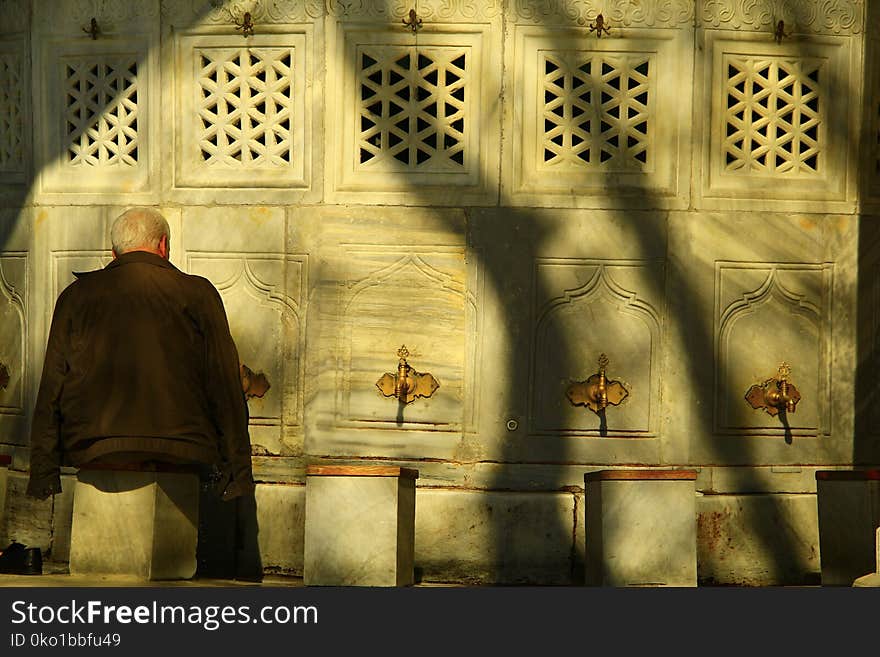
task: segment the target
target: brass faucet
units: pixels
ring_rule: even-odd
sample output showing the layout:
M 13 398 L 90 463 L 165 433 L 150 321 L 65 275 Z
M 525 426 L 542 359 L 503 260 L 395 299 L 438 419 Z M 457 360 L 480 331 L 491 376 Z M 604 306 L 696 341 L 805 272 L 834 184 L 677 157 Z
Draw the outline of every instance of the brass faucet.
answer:
M 418 372 L 408 364 L 407 359 L 411 354 L 404 344 L 397 352 L 399 360 L 396 374 L 386 373 L 375 383 L 385 397 L 394 397 L 402 404 L 409 404 L 418 397 L 431 397 L 440 385 L 430 373 L 422 373 Z
M 569 386 L 566 392 L 567 396 L 572 404 L 586 406 L 598 414 L 610 405 L 619 405 L 628 395 L 628 391 L 620 381 L 607 381 L 606 369 L 610 361 L 604 352 L 599 357 L 598 361 L 599 371 L 583 381 L 574 383 Z
M 606 370 L 609 360 L 604 353 L 600 355 L 598 362 L 599 367 L 598 376 L 598 380 L 594 385 L 590 387 L 588 394 L 598 406 L 600 410 L 605 408 L 608 404 Z
M 409 352 L 404 344 L 397 352 L 399 360 L 395 382 L 394 395 L 398 400 L 404 400 L 407 395 L 411 392 L 414 386 L 413 378 L 409 375 L 412 370 L 406 360 L 409 355 Z
M 772 377 L 759 384 L 751 386 L 744 397 L 754 409 L 763 409 L 773 417 L 783 410 L 787 413 L 794 413 L 801 396 L 796 387 L 790 382 L 791 368 L 787 363 L 783 362 L 778 369 L 776 377 Z

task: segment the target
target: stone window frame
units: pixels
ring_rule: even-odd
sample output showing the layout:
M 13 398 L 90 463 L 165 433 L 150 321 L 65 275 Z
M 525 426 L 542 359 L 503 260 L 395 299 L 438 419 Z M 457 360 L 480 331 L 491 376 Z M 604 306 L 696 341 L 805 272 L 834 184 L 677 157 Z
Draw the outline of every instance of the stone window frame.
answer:
M 320 142 L 321 108 L 312 106 L 320 96 L 321 80 L 314 76 L 314 26 L 310 24 L 275 25 L 249 37 L 247 42 L 238 34 L 214 30 L 190 30 L 174 36 L 175 86 L 164 94 L 175 110 L 174 124 L 178 135 L 165 147 L 171 150 L 173 167 L 168 167 L 170 175 L 165 176 L 168 193 L 172 199 L 189 202 L 224 203 L 288 203 L 314 200 L 320 189 L 315 189 L 313 174 L 314 145 Z M 300 116 L 290 124 L 291 137 L 298 152 L 293 155 L 292 166 L 272 170 L 265 167 L 243 168 L 236 170 L 198 166 L 193 148 L 193 128 L 197 97 L 192 57 L 194 50 L 200 47 L 234 48 L 247 47 L 251 49 L 289 47 L 294 51 L 291 86 L 294 114 Z
M 14 61 L 16 57 L 19 63 L 18 78 L 18 90 L 5 88 L 4 95 L 8 97 L 17 92 L 18 108 L 15 116 L 0 117 L 4 121 L 8 120 L 8 130 L 15 130 L 15 118 L 18 124 L 18 147 L 21 157 L 16 161 L 0 156 L 0 174 L 2 174 L 1 191 L 3 186 L 26 183 L 31 164 L 31 133 L 33 122 L 26 119 L 30 116 L 30 72 L 27 66 L 26 37 L 13 35 L 9 38 L 0 38 L 0 56 Z M 5 136 L 0 133 L 0 140 Z M 0 107 L 0 112 L 5 110 Z
M 494 203 L 498 192 L 498 162 L 500 155 L 500 106 L 502 61 L 491 53 L 501 52 L 501 38 L 498 30 L 487 24 L 456 24 L 434 23 L 426 25 L 415 34 L 397 24 L 340 22 L 328 31 L 327 107 L 331 108 L 326 117 L 327 124 L 340 127 L 326 131 L 326 154 L 333 154 L 335 161 L 326 167 L 327 202 L 458 206 L 462 205 Z M 463 172 L 409 171 L 371 173 L 358 169 L 358 142 L 353 119 L 361 116 L 354 104 L 358 96 L 355 67 L 357 51 L 360 45 L 418 46 L 435 47 L 466 46 L 471 54 L 465 121 L 470 136 L 464 146 L 473 156 L 466 156 L 467 165 Z
M 691 105 L 692 55 L 692 34 L 691 30 L 643 29 L 620 30 L 612 37 L 598 38 L 581 29 L 518 25 L 514 31 L 507 61 L 508 68 L 513 74 L 508 115 L 505 125 L 505 151 L 512 154 L 503 171 L 502 195 L 509 204 L 548 207 L 630 207 L 644 205 L 654 207 L 687 208 L 689 194 Z M 540 51 L 585 51 L 625 56 L 630 53 L 648 55 L 652 62 L 650 88 L 654 97 L 649 100 L 655 116 L 677 116 L 677 122 L 659 121 L 649 128 L 650 147 L 656 154 L 643 172 L 591 170 L 554 172 L 534 161 L 544 122 L 536 106 L 540 71 L 526 64 L 533 61 L 536 67 Z M 678 83 L 689 89 L 686 95 L 676 94 Z
M 697 61 L 698 91 L 697 107 L 709 108 L 708 112 L 695 112 L 696 123 L 701 129 L 700 156 L 695 162 L 696 205 L 703 209 L 779 210 L 782 204 L 786 210 L 824 212 L 852 211 L 856 197 L 857 175 L 853 168 L 853 149 L 857 147 L 855 130 L 861 105 L 861 94 L 852 94 L 849 88 L 851 81 L 862 79 L 852 38 L 823 35 L 801 36 L 778 44 L 765 34 L 751 33 L 741 34 L 716 30 L 705 30 L 703 36 L 703 56 Z M 823 62 L 820 78 L 821 92 L 819 103 L 822 124 L 819 137 L 824 169 L 815 175 L 773 175 L 724 171 L 726 159 L 722 143 L 726 133 L 727 55 Z M 831 137 L 827 132 L 830 125 L 845 126 L 843 138 L 838 134 Z
M 109 35 L 97 41 L 58 36 L 42 39 L 35 51 L 35 70 L 40 71 L 36 89 L 38 124 L 45 126 L 44 131 L 34 133 L 39 170 L 37 177 L 37 200 L 44 203 L 85 204 L 111 202 L 134 203 L 153 203 L 157 201 L 159 121 L 152 118 L 159 115 L 159 62 L 158 45 L 152 34 L 130 33 L 121 36 Z M 136 165 L 124 167 L 69 167 L 63 156 L 67 150 L 64 144 L 65 137 L 64 58 L 134 57 L 138 65 L 138 93 L 137 108 L 138 156 Z

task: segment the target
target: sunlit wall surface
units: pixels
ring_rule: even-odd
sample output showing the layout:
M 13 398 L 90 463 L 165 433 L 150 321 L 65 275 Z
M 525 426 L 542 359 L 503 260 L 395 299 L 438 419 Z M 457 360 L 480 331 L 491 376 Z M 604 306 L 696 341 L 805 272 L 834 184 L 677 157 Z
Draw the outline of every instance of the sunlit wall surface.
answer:
M 302 574 L 305 465 L 315 463 L 390 463 L 418 469 L 415 566 L 422 581 L 581 584 L 584 580 L 584 473 L 614 467 L 696 469 L 698 574 L 702 584 L 815 583 L 819 569 L 815 471 L 880 463 L 877 387 L 878 271 L 880 185 L 880 68 L 876 63 L 880 18 L 861 0 L 662 0 L 456 1 L 0 0 L 0 361 L 9 381 L 0 386 L 0 451 L 15 456 L 0 541 L 13 537 L 42 546 L 57 563 L 69 554 L 70 476 L 55 503 L 25 499 L 29 420 L 54 300 L 76 272 L 100 267 L 110 260 L 108 225 L 126 206 L 146 204 L 161 208 L 172 226 L 172 263 L 212 280 L 222 294 L 243 363 L 267 376 L 271 389 L 249 401 L 263 565 L 280 572 Z M 375 382 L 396 369 L 402 344 L 411 366 L 440 382 L 436 392 L 406 405 L 383 395 Z M 570 400 L 569 388 L 597 373 L 600 354 L 608 356 L 607 376 L 627 389 L 626 399 L 599 414 Z M 784 362 L 799 396 L 794 412 L 772 413 L 747 401 L 749 390 L 777 377 Z

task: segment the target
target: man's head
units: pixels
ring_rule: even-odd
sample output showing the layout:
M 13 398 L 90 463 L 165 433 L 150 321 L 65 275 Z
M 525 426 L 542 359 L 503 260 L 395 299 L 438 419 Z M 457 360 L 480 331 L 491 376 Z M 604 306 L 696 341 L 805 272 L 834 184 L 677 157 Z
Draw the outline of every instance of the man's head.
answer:
M 115 220 L 111 228 L 111 243 L 114 257 L 133 251 L 144 251 L 156 254 L 168 260 L 170 248 L 170 229 L 168 223 L 161 213 L 152 208 L 139 208 L 128 209 Z

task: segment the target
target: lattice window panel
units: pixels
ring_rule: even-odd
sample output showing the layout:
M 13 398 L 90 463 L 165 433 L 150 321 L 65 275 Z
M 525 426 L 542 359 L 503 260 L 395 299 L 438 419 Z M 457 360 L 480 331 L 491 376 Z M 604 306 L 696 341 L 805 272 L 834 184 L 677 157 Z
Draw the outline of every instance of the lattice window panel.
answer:
M 654 95 L 651 74 L 652 65 L 650 57 L 620 54 L 572 52 L 544 52 L 541 59 L 543 96 L 540 115 L 543 119 L 543 133 L 538 145 L 541 151 L 540 160 L 545 168 L 566 170 L 645 171 L 651 163 L 650 136 L 651 101 Z
M 0 171 L 20 171 L 23 165 L 23 143 L 22 139 L 24 128 L 21 111 L 22 103 L 22 73 L 21 58 L 13 54 L 0 53 Z
M 360 47 L 357 54 L 358 67 L 356 83 L 360 111 L 356 128 L 359 164 L 362 169 L 457 172 L 465 170 L 469 155 L 465 147 L 468 141 L 466 111 L 468 96 L 471 56 L 469 48 L 441 47 L 418 47 L 377 45 Z
M 200 97 L 198 105 L 199 125 L 197 139 L 201 160 L 208 166 L 219 165 L 234 168 L 269 167 L 289 167 L 295 155 L 291 126 L 294 117 L 292 84 L 294 53 L 292 48 L 227 49 L 213 48 L 199 50 L 200 68 L 197 81 Z
M 764 57 L 730 56 L 725 59 L 726 89 L 723 148 L 725 172 L 744 173 L 795 174 L 818 174 L 823 164 L 823 95 L 821 85 L 824 79 L 823 60 L 798 60 Z
M 138 62 L 134 56 L 96 60 L 92 58 L 68 59 L 64 61 L 65 101 L 65 149 L 68 163 L 77 166 L 105 166 L 109 165 L 136 166 L 138 162 Z

